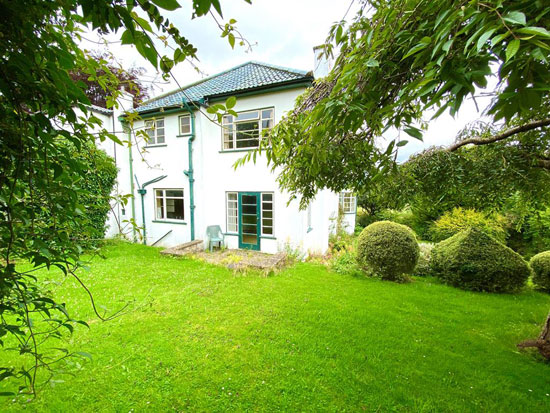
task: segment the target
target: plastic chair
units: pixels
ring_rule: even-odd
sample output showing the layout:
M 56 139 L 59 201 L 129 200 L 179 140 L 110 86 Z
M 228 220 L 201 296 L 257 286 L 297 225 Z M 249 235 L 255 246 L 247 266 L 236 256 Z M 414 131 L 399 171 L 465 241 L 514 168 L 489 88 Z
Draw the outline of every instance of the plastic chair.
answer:
M 207 226 L 207 232 L 209 248 L 210 252 L 212 252 L 214 243 L 218 243 L 220 248 L 222 248 L 222 245 L 225 245 L 224 238 L 221 228 L 219 225 L 215 225 L 211 226 Z

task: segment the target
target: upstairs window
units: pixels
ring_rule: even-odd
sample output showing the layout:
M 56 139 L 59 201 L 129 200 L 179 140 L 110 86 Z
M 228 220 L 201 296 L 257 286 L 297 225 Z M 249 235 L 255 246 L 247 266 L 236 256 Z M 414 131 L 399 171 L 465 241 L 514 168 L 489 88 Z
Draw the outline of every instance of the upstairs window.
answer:
M 155 216 L 157 220 L 184 220 L 184 194 L 183 189 L 155 189 Z
M 228 150 L 252 148 L 258 147 L 263 131 L 273 128 L 274 118 L 274 108 L 265 109 L 243 112 L 238 113 L 238 116 L 228 115 L 224 116 L 222 121 L 223 145 L 223 150 Z
M 356 211 L 356 198 L 351 191 L 345 191 L 340 193 L 339 198 L 339 203 L 341 208 L 344 213 L 355 213 Z
M 179 125 L 180 129 L 179 131 L 180 135 L 186 135 L 191 134 L 191 116 L 189 115 L 184 115 L 179 117 Z
M 149 138 L 147 144 L 150 146 L 157 145 L 165 143 L 165 133 L 164 118 L 148 120 L 145 121 L 145 130 Z

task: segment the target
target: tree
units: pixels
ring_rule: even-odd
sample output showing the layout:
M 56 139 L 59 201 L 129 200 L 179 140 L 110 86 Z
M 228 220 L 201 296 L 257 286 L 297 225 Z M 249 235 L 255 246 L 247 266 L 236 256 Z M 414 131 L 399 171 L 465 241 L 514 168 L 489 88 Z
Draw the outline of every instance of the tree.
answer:
M 124 87 L 127 92 L 133 95 L 134 99 L 134 107 L 137 107 L 140 103 L 149 98 L 149 88 L 139 78 L 145 73 L 145 69 L 141 67 L 132 67 L 125 69 L 116 64 L 112 56 L 106 52 L 95 51 L 90 53 L 89 57 L 99 62 L 109 70 L 110 74 L 116 77 L 119 85 Z M 106 108 L 109 96 L 109 93 L 98 81 L 106 76 L 105 68 L 102 67 L 97 71 L 94 79 L 90 79 L 89 75 L 82 71 L 74 71 L 70 73 L 71 77 L 74 81 L 80 81 L 86 84 L 85 94 L 93 105 Z
M 34 275 L 37 268 L 55 268 L 72 277 L 94 298 L 76 272 L 86 240 L 74 236 L 75 226 L 81 231 L 92 233 L 94 229 L 86 215 L 86 206 L 80 203 L 89 195 L 89 189 L 83 184 L 89 173 L 85 159 L 74 155 L 83 151 L 96 140 L 109 139 L 122 144 L 118 137 L 107 132 L 90 109 L 91 100 L 86 94 L 87 84 L 71 77 L 71 73 L 82 73 L 105 90 L 107 108 L 116 105 L 120 80 L 110 69 L 107 62 L 86 55 L 77 44 L 81 34 L 90 29 L 103 33 L 121 32 L 122 43 L 134 45 L 138 52 L 167 76 L 174 65 L 188 58 L 196 58 L 196 49 L 163 14 L 165 10 L 176 10 L 179 6 L 178 0 L 22 0 L 18 1 L 2 1 L 3 18 L 0 23 L 0 143 L 0 341 L 18 349 L 23 364 L 22 368 L 0 367 L 0 380 L 14 376 L 24 378 L 31 393 L 35 392 L 39 369 L 45 372 L 42 379 L 48 380 L 46 372 L 73 355 L 58 345 L 46 349 L 47 338 L 63 338 L 63 331 L 72 332 L 79 321 L 73 320 L 64 304 L 56 302 Z M 221 15 L 220 0 L 193 0 L 193 17 L 205 16 L 212 9 Z M 173 51 L 170 56 L 160 55 L 154 39 L 170 43 Z M 234 20 L 221 28 L 231 45 L 235 43 Z M 18 264 L 29 261 L 32 266 L 30 270 Z M 98 317 L 104 320 L 109 318 L 100 314 L 93 305 Z M 100 131 L 92 134 L 93 127 Z
M 416 139 L 422 139 L 423 118 L 430 113 L 434 119 L 446 112 L 456 114 L 466 97 L 475 95 L 477 88 L 485 88 L 494 72 L 498 78 L 498 86 L 487 114 L 496 121 L 501 120 L 509 124 L 525 113 L 537 109 L 548 94 L 550 46 L 550 14 L 544 0 L 487 1 L 425 0 L 372 0 L 367 2 L 347 29 L 344 21 L 333 26 L 325 47 L 325 55 L 337 55 L 334 68 L 326 78 L 320 80 L 298 100 L 293 112 L 275 127 L 260 151 L 264 151 L 274 170 L 280 170 L 279 183 L 295 197 L 301 197 L 301 206 L 305 206 L 319 189 L 328 188 L 338 191 L 351 186 L 358 189 L 366 186 L 370 180 L 389 171 L 396 147 L 406 144 L 405 140 L 383 143 L 379 138 L 389 129 L 396 128 Z M 545 116 L 540 119 L 529 119 L 525 129 L 548 125 Z M 249 154 L 241 162 L 251 159 L 254 154 Z
M 282 189 L 288 190 L 293 198 L 301 197 L 300 204 L 304 208 L 320 189 L 327 188 L 337 191 L 352 187 L 358 190 L 385 175 L 395 166 L 393 159 L 396 147 L 407 144 L 405 140 L 383 143 L 379 137 L 394 127 L 416 139 L 421 139 L 425 116 L 431 115 L 433 119 L 447 112 L 456 114 L 468 96 L 475 97 L 476 88 L 486 88 L 490 77 L 496 74 L 498 83 L 487 113 L 494 121 L 503 121 L 508 130 L 496 136 L 474 144 L 487 144 L 505 140 L 520 133 L 547 127 L 550 123 L 547 113 L 527 120 L 524 116 L 539 111 L 542 101 L 548 101 L 550 78 L 550 10 L 545 0 L 365 0 L 361 9 L 348 28 L 343 20 L 333 26 L 325 47 L 325 55 L 337 55 L 334 68 L 326 78 L 318 80 L 297 102 L 293 111 L 273 129 L 258 151 L 264 151 L 274 171 L 278 171 L 278 181 Z M 545 140 L 542 166 L 548 165 L 549 146 Z M 250 153 L 239 161 L 238 165 L 256 157 L 256 153 Z

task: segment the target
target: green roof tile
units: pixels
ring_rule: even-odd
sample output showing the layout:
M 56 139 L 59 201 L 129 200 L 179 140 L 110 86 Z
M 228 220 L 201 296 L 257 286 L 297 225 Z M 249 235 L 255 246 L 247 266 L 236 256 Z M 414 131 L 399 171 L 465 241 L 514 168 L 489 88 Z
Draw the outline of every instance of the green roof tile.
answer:
M 241 92 L 262 87 L 277 86 L 300 81 L 309 82 L 313 80 L 311 73 L 299 70 L 286 68 L 253 61 L 235 67 L 182 88 L 152 99 L 145 102 L 136 109 L 137 112 L 146 112 L 166 108 L 180 106 L 184 100 L 188 102 L 195 102 L 213 96 Z

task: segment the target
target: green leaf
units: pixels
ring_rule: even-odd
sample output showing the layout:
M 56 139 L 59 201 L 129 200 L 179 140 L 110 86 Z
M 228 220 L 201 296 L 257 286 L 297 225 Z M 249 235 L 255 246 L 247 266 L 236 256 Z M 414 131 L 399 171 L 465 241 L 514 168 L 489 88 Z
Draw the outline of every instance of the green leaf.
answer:
M 152 29 L 148 21 L 138 16 L 136 15 L 138 14 L 133 13 L 133 17 L 136 22 L 140 27 L 149 32 L 152 32 Z
M 413 127 L 408 127 L 410 128 L 405 128 L 404 131 L 405 132 L 412 137 L 422 141 L 423 139 L 423 135 L 421 131 L 417 128 Z
M 87 358 L 92 361 L 93 359 L 91 354 L 86 352 L 85 352 L 80 351 L 75 353 L 83 357 Z
M 521 28 L 516 30 L 517 33 L 524 34 L 541 36 L 546 38 L 550 38 L 550 32 L 546 29 L 542 27 L 530 26 L 528 27 Z
M 407 140 L 402 140 L 398 142 L 396 146 L 399 147 L 405 146 L 408 142 Z
M 496 30 L 496 28 L 493 28 L 483 33 L 478 40 L 477 45 L 477 51 L 479 52 L 481 49 L 486 43 L 491 36 Z
M 506 49 L 506 61 L 508 61 L 515 56 L 519 49 L 520 45 L 520 41 L 519 39 L 518 39 L 511 40 Z
M 516 11 L 512 11 L 507 14 L 502 19 L 508 23 L 509 23 L 521 25 L 526 25 L 526 17 L 524 13 Z
M 163 9 L 171 11 L 175 10 L 181 7 L 178 2 L 177 0 L 151 0 L 154 4 Z
M 379 67 L 379 62 L 375 59 L 370 57 L 366 64 L 368 68 L 369 67 Z
M 232 49 L 234 49 L 235 43 L 235 35 L 234 37 L 233 33 L 229 33 L 228 35 L 228 39 L 229 43 L 230 44 Z
M 235 105 L 237 101 L 237 99 L 235 96 L 231 96 L 226 100 L 225 105 L 227 109 L 232 109 Z

